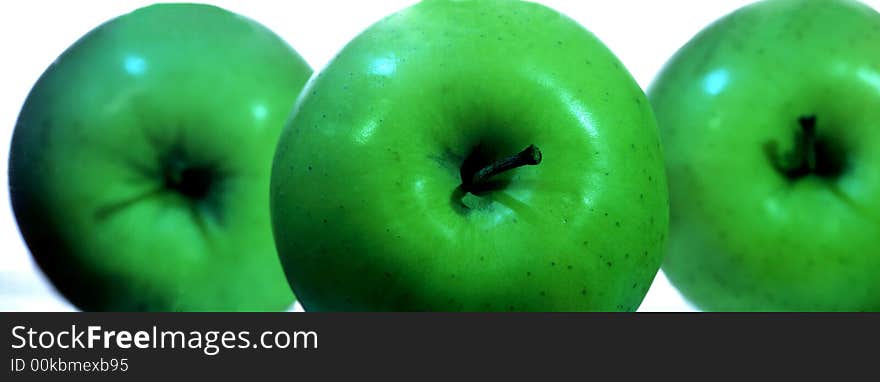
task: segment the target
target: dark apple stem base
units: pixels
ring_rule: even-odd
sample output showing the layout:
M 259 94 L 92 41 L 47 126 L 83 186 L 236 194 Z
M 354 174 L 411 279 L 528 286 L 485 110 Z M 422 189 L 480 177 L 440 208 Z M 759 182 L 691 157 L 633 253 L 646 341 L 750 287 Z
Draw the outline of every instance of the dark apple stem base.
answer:
M 779 172 L 789 179 L 796 180 L 813 174 L 822 178 L 836 178 L 843 170 L 844 164 L 842 160 L 842 155 L 832 142 L 827 139 L 820 139 L 816 127 L 817 121 L 815 116 L 811 115 L 797 119 L 801 129 L 796 130 L 793 149 L 785 155 L 780 155 L 775 145 L 768 146 L 773 164 Z

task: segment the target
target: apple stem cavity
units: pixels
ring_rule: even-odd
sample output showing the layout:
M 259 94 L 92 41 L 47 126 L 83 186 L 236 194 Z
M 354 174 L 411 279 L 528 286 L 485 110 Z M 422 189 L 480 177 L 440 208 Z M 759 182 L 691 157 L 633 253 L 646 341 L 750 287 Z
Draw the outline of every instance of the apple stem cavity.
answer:
M 796 180 L 812 174 L 823 178 L 835 178 L 843 172 L 844 166 L 842 153 L 835 147 L 831 141 L 820 139 L 817 133 L 817 118 L 813 115 L 798 118 L 800 129 L 795 132 L 794 146 L 790 152 L 780 155 L 776 142 L 769 143 L 764 147 L 774 167 L 789 180 Z
M 190 199 L 197 200 L 204 199 L 209 193 L 214 175 L 208 168 L 202 167 L 195 167 L 185 166 L 180 163 L 175 162 L 165 168 L 165 184 L 167 188 L 177 192 Z
M 481 168 L 469 177 L 463 177 L 464 184 L 461 186 L 465 191 L 472 192 L 478 189 L 496 175 L 518 167 L 541 164 L 542 158 L 542 152 L 533 144 L 527 147 L 519 153 L 495 161 Z

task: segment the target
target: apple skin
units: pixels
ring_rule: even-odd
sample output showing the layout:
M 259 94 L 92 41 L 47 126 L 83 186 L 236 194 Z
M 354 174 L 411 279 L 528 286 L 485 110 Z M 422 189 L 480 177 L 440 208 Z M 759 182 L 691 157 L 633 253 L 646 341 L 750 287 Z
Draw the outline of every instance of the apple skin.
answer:
M 660 265 L 668 227 L 667 190 L 656 123 L 646 97 L 624 67 L 602 43 L 575 22 L 541 5 L 514 1 L 425 1 L 385 18 L 359 35 L 308 85 L 280 139 L 273 166 L 270 201 L 276 245 L 291 286 L 307 311 L 633 311 L 639 306 Z M 533 143 L 543 151 L 542 164 L 517 168 L 493 178 L 495 189 L 479 195 L 460 193 L 462 163 L 473 155 L 492 161 L 518 152 Z
M 21 232 L 38 264 L 61 293 L 80 309 L 117 311 L 238 310 L 282 310 L 294 301 L 274 249 L 268 210 L 268 190 L 273 150 L 286 118 L 312 71 L 296 52 L 272 32 L 253 21 L 213 6 L 169 3 L 143 8 L 101 25 L 76 42 L 51 65 L 32 89 L 20 114 L 12 141 L 9 176 L 13 207 Z
M 779 1 L 756 3 L 732 13 L 701 32 L 676 54 L 651 86 L 649 94 L 661 131 L 669 177 L 671 212 L 669 251 L 663 269 L 671 281 L 690 301 L 705 310 L 738 311 L 880 311 L 880 121 L 880 14 L 857 2 Z M 817 172 L 794 178 L 781 171 L 767 148 L 776 145 L 782 152 L 794 150 L 796 132 L 802 129 L 800 118 L 813 117 L 818 141 L 833 149 L 817 160 L 839 165 L 837 173 Z

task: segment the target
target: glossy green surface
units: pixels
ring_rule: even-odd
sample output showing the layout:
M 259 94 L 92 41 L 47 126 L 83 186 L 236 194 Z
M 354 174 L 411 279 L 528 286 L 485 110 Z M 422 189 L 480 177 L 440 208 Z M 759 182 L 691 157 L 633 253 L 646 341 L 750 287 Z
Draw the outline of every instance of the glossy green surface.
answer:
M 59 291 L 78 307 L 88 310 L 282 310 L 294 300 L 280 268 L 272 240 L 268 209 L 268 190 L 273 150 L 284 122 L 312 70 L 285 42 L 257 23 L 215 7 L 177 4 L 146 7 L 101 25 L 73 45 L 44 73 L 29 95 L 15 128 L 10 161 L 10 186 L 15 215 L 32 254 Z M 204 183 L 192 196 L 169 187 L 169 171 L 191 183 Z
M 670 187 L 671 221 L 669 252 L 663 268 L 675 286 L 702 309 L 719 310 L 880 310 L 880 73 L 880 15 L 869 7 L 853 2 L 815 1 L 774 1 L 748 6 L 718 21 L 694 38 L 671 60 L 649 91 L 664 143 Z M 832 176 L 812 174 L 792 179 L 775 168 L 767 148 L 778 147 L 781 153 L 791 152 L 800 126 L 798 118 L 815 116 L 818 142 L 831 148 L 824 159 L 842 163 L 841 173 Z
M 280 255 L 291 285 L 307 310 L 636 310 L 659 267 L 667 227 L 667 193 L 656 126 L 646 98 L 624 67 L 601 42 L 575 22 L 543 6 L 513 1 L 425 1 L 380 21 L 353 40 L 305 90 L 293 118 L 283 132 L 274 163 L 271 193 L 273 226 Z M 475 150 L 493 160 L 516 153 L 533 143 L 544 152 L 541 165 L 517 168 L 496 178 L 496 190 L 478 196 L 458 193 L 461 163 Z

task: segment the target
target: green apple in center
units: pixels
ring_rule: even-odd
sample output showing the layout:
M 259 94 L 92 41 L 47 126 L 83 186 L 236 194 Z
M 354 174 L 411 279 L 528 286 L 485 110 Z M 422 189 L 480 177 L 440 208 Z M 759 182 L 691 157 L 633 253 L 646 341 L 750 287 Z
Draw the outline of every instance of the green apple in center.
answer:
M 658 269 L 667 230 L 667 193 L 660 147 L 653 114 L 642 91 L 616 57 L 586 29 L 562 15 L 541 5 L 515 1 L 426 1 L 387 17 L 356 37 L 307 87 L 282 135 L 274 160 L 270 200 L 275 241 L 288 279 L 306 310 L 568 311 L 573 310 L 633 311 L 638 307 Z

